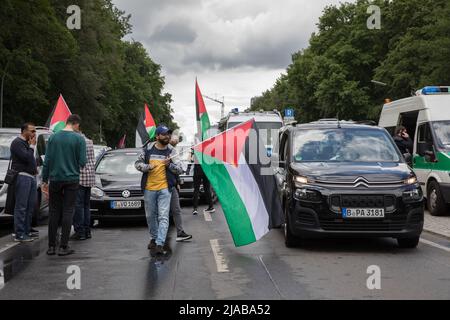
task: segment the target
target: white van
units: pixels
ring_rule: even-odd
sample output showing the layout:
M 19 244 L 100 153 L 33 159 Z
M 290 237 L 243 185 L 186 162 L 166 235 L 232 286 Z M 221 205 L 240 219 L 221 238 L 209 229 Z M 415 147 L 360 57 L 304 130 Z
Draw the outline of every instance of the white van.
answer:
M 378 126 L 384 127 L 394 136 L 396 126 L 405 126 L 414 143 L 412 158 L 412 167 L 418 178 L 427 199 L 428 209 L 432 215 L 444 215 L 448 213 L 448 204 L 450 204 L 450 87 L 426 87 L 416 92 L 415 96 L 395 101 L 384 105 Z
M 258 131 L 259 137 L 264 144 L 267 156 L 271 157 L 273 152 L 278 144 L 278 131 L 284 124 L 282 116 L 277 110 L 269 111 L 247 111 L 241 112 L 237 109 L 233 109 L 230 113 L 219 122 L 219 130 L 222 131 L 229 129 L 249 120 L 254 119 L 256 124 L 256 127 Z

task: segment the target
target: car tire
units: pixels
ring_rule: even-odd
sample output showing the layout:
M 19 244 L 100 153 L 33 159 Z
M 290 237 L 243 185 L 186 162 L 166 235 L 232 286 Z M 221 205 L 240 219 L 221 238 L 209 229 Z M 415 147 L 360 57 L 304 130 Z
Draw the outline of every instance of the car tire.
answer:
M 285 222 L 284 226 L 285 246 L 288 248 L 292 248 L 296 247 L 300 245 L 300 239 L 291 233 L 290 224 L 288 216 L 288 204 L 285 204 L 284 207 Z
M 427 206 L 429 211 L 431 215 L 436 216 L 442 216 L 447 214 L 447 206 L 442 195 L 439 185 L 436 181 L 431 181 L 428 186 L 427 191 Z
M 37 199 L 32 217 L 32 227 L 37 227 L 39 224 L 41 217 L 41 211 L 42 193 L 40 189 L 38 189 L 37 192 Z
M 398 238 L 397 241 L 400 248 L 412 249 L 417 247 L 418 243 L 419 243 L 420 237 L 415 237 L 413 238 Z

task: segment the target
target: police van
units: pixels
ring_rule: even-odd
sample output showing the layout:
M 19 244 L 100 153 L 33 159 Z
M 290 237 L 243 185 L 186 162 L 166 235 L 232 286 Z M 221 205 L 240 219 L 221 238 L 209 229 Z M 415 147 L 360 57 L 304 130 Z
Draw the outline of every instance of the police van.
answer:
M 450 87 L 444 86 L 430 86 L 417 91 L 415 96 L 391 102 L 384 105 L 379 122 L 379 126 L 384 127 L 393 135 L 397 126 L 404 126 L 407 130 L 414 143 L 412 158 L 412 167 L 418 178 L 424 194 L 426 195 L 428 208 L 432 215 L 444 215 L 449 212 L 448 207 L 450 203 Z

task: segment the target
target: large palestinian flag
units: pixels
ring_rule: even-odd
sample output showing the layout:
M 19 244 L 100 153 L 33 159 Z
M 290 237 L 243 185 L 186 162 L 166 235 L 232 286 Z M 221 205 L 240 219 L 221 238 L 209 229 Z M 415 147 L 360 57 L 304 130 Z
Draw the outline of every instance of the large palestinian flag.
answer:
M 67 118 L 71 115 L 71 112 L 62 95 L 61 93 L 60 95 L 57 102 L 57 103 L 52 112 L 48 120 L 47 119 L 46 127 L 48 127 L 55 133 L 61 130 L 65 127 Z
M 198 132 L 198 136 L 201 141 L 202 141 L 208 138 L 207 133 L 207 131 L 210 127 L 210 122 L 207 111 L 205 105 L 197 80 L 196 81 L 196 116 Z
M 249 135 L 255 124 L 253 119 L 244 123 L 207 140 L 193 148 L 195 154 L 212 186 L 217 194 L 223 209 L 233 239 L 236 246 L 243 246 L 255 242 L 264 236 L 271 228 L 280 226 L 283 222 L 282 211 L 274 174 L 266 175 L 262 174 L 262 168 L 270 169 L 270 164 L 264 166 L 256 159 L 250 164 L 249 157 Z
M 140 147 L 145 144 L 148 140 L 152 140 L 155 136 L 156 129 L 156 125 L 153 117 L 150 112 L 147 104 L 144 105 L 144 111 L 141 116 L 138 123 L 136 130 L 136 147 Z

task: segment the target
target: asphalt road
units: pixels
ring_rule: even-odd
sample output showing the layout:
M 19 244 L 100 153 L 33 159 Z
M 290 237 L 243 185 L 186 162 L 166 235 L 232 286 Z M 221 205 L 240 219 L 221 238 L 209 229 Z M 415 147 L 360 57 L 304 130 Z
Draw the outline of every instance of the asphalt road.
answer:
M 183 207 L 185 231 L 194 235 L 193 241 L 183 243 L 175 242 L 175 229 L 171 228 L 169 241 L 171 253 L 161 260 L 151 257 L 147 249 L 148 235 L 145 224 L 113 224 L 100 226 L 93 230 L 93 239 L 71 244 L 77 253 L 69 257 L 45 256 L 46 244 L 41 244 L 39 256 L 33 260 L 0 290 L 0 299 L 235 299 L 450 299 L 450 242 L 444 239 L 425 234 L 417 249 L 409 250 L 398 248 L 395 240 L 387 239 L 336 240 L 332 239 L 307 241 L 301 248 L 289 249 L 284 246 L 282 230 L 273 230 L 261 240 L 252 245 L 241 248 L 234 247 L 220 207 L 210 218 L 204 215 L 192 216 L 190 207 Z M 70 275 L 66 272 L 68 267 L 73 265 L 81 267 L 81 290 L 69 290 L 66 283 Z M 367 286 L 368 266 L 377 265 L 381 272 L 381 289 L 369 290 Z

